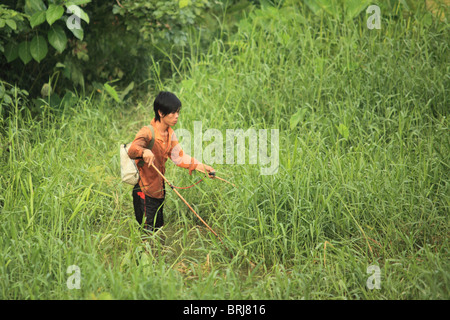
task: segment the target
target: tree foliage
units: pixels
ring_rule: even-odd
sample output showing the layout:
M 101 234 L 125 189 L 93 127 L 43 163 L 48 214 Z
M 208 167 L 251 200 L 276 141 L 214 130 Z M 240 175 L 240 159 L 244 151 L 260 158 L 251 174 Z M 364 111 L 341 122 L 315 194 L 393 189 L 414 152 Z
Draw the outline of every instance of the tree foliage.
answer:
M 88 26 L 89 16 L 83 9 L 91 0 L 74 0 L 70 1 L 54 0 L 25 0 L 23 1 L 5 1 L 0 7 L 0 53 L 0 78 L 3 82 L 13 84 L 30 92 L 33 97 L 40 97 L 56 103 L 61 101 L 58 94 L 54 89 L 58 88 L 59 94 L 63 94 L 62 86 L 57 88 L 56 84 L 60 78 L 59 83 L 71 88 L 84 85 L 81 70 L 70 70 L 71 66 L 64 63 L 76 55 L 75 49 L 84 38 L 84 29 Z M 49 84 L 50 79 L 54 79 L 54 83 Z M 38 102 L 37 108 L 42 102 L 34 101 Z
M 60 107 L 67 91 L 85 93 L 101 91 L 109 94 L 117 101 L 122 101 L 129 93 L 138 89 L 144 92 L 156 85 L 159 78 L 171 77 L 174 65 L 195 50 L 208 47 L 207 42 L 218 36 L 226 41 L 227 34 L 232 34 L 241 19 L 257 6 L 307 6 L 314 15 L 335 21 L 351 20 L 361 14 L 371 1 L 315 0 L 229 0 L 225 1 L 205 0 L 107 0 L 103 1 L 81 0 L 3 0 L 0 6 L 0 81 L 16 86 L 29 93 L 38 109 L 43 102 Z M 425 6 L 412 0 L 390 0 L 380 3 L 384 15 L 388 13 L 397 14 L 399 6 L 417 12 L 424 12 L 416 9 Z M 432 3 L 434 12 L 440 10 L 435 1 L 426 1 L 427 8 Z M 191 39 L 192 31 L 202 31 L 194 33 L 201 38 Z
M 161 58 L 161 50 L 169 50 L 180 53 L 187 44 L 189 28 L 199 28 L 212 3 L 210 0 L 176 0 L 170 1 L 140 0 L 136 1 L 126 0 L 93 1 L 89 0 L 28 0 L 14 1 L 6 0 L 0 6 L 0 80 L 26 89 L 32 97 L 39 97 L 49 100 L 52 93 L 57 104 L 61 101 L 60 97 L 68 90 L 84 92 L 93 90 L 110 92 L 113 87 L 104 85 L 113 82 L 127 93 L 137 84 L 148 82 L 150 65 Z M 45 86 L 50 90 L 41 90 Z M 42 91 L 48 95 L 42 97 Z

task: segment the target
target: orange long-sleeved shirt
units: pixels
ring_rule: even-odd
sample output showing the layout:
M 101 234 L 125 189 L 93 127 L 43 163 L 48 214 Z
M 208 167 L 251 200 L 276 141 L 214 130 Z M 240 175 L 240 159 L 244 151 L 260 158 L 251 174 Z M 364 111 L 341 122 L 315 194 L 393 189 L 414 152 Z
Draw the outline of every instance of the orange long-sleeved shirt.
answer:
M 188 169 L 190 174 L 195 170 L 199 162 L 194 158 L 184 153 L 172 128 L 168 127 L 168 141 L 166 144 L 155 126 L 156 121 L 153 119 L 150 124 L 155 130 L 155 140 L 153 148 L 151 150 L 155 157 L 154 164 L 163 175 L 165 172 L 165 163 L 169 157 L 177 166 Z M 156 171 L 153 167 L 149 168 L 147 163 L 142 164 L 142 160 L 135 160 L 139 170 L 140 178 L 139 184 L 143 192 L 147 195 L 153 198 L 164 198 L 164 180 Z M 135 159 L 143 156 L 144 149 L 147 149 L 152 138 L 151 130 L 147 127 L 143 127 L 139 131 L 129 148 L 128 154 L 131 159 Z

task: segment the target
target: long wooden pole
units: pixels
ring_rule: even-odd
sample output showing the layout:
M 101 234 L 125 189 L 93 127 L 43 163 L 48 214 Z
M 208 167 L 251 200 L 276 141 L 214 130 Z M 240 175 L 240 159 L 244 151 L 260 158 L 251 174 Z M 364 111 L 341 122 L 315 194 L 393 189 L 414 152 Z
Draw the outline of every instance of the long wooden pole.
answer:
M 189 204 L 174 187 L 168 180 L 156 167 L 153 163 L 151 165 L 156 171 L 172 189 L 188 207 L 210 231 L 217 237 L 224 247 L 228 250 L 224 244 L 222 240 L 214 230 L 201 218 Z

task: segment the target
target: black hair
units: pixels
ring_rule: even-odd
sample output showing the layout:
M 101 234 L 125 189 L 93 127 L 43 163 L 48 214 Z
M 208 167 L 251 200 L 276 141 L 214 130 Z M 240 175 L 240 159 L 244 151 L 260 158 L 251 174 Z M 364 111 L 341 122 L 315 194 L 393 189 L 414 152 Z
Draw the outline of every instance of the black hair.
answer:
M 155 119 L 156 121 L 160 121 L 160 116 L 158 112 L 158 111 L 162 111 L 161 112 L 164 116 L 168 114 L 178 112 L 181 108 L 182 105 L 180 100 L 176 97 L 176 95 L 170 92 L 165 91 L 161 91 L 157 96 L 154 101 L 154 105 Z

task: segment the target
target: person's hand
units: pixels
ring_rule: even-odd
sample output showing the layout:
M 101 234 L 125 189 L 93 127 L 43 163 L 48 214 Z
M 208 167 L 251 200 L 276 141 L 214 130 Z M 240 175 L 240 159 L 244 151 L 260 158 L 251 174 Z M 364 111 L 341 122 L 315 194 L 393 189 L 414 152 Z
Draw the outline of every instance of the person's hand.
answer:
M 148 164 L 148 168 L 149 166 L 150 168 L 153 163 L 155 157 L 151 150 L 147 149 L 145 149 L 143 153 L 143 158 L 144 162 Z
M 208 175 L 210 178 L 214 178 L 215 176 L 215 171 L 211 166 L 205 165 L 204 164 L 204 168 L 208 174 Z

